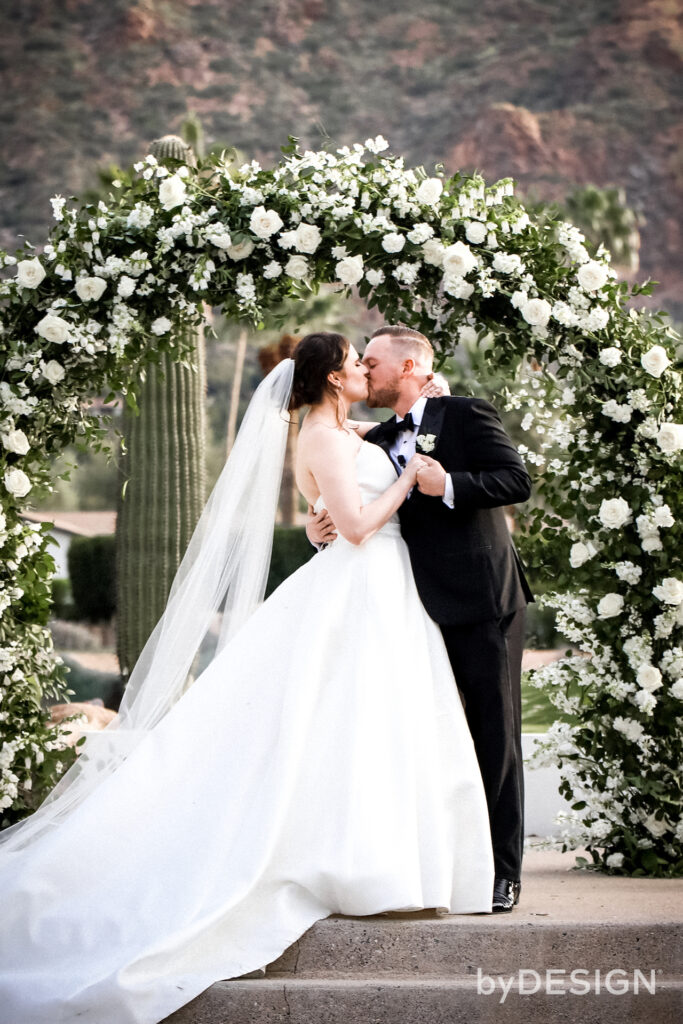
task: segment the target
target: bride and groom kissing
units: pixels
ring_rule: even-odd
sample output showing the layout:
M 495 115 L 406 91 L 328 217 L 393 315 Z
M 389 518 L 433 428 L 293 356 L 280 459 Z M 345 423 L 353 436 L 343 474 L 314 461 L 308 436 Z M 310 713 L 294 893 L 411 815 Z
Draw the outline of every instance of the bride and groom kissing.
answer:
M 374 333 L 361 360 L 346 338 L 332 333 L 309 334 L 260 384 L 247 410 L 234 447 L 206 505 L 171 590 L 166 609 L 133 671 L 114 727 L 91 737 L 56 789 L 34 814 L 0 835 L 0 1023 L 156 1024 L 217 981 L 241 977 L 271 963 L 317 921 L 332 914 L 360 916 L 430 907 L 456 914 L 510 912 L 519 896 L 523 833 L 520 678 L 525 603 L 532 599 L 505 523 L 502 507 L 528 498 L 530 480 L 492 405 L 477 399 L 431 396 L 432 345 L 416 331 L 390 325 Z M 322 549 L 262 602 L 291 408 L 309 407 L 297 441 L 297 486 L 314 510 L 308 534 Z M 366 400 L 375 407 L 393 407 L 402 419 L 376 425 L 348 420 L 351 404 Z M 190 666 L 225 602 L 216 654 L 192 683 Z
M 510 912 L 519 899 L 523 842 L 523 766 L 521 744 L 521 670 L 526 602 L 534 601 L 504 518 L 503 507 L 526 501 L 530 494 L 530 478 L 495 409 L 484 400 L 455 397 L 425 397 L 432 374 L 433 348 L 425 336 L 404 326 L 386 325 L 373 332 L 360 363 L 367 373 L 367 406 L 392 409 L 396 415 L 383 424 L 354 424 L 364 438 L 382 448 L 399 475 L 417 453 L 416 485 L 398 510 L 402 536 L 408 548 L 416 586 L 427 614 L 439 625 L 472 735 L 486 795 L 491 830 L 495 875 L 492 912 Z M 336 538 L 335 526 L 326 510 L 309 519 L 306 532 L 313 543 L 320 544 Z

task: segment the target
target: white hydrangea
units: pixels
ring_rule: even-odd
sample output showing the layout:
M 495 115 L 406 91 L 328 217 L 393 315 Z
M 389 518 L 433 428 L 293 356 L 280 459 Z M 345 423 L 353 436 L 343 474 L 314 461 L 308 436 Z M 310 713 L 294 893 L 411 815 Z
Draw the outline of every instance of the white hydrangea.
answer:
M 632 407 L 627 404 L 618 404 L 615 400 L 611 399 L 603 404 L 602 410 L 603 414 L 607 416 L 616 422 L 623 423 L 628 423 L 631 419 L 633 411 Z
M 366 278 L 372 287 L 376 287 L 385 280 L 384 272 L 380 269 L 370 269 L 365 272 Z
M 407 262 L 402 262 L 394 269 L 392 273 L 396 280 L 403 285 L 410 286 L 414 284 L 419 272 L 419 264 Z
M 616 716 L 613 721 L 613 725 L 616 730 L 624 735 L 628 739 L 635 742 L 643 736 L 644 730 L 642 724 L 635 720 L 621 716 Z
M 461 276 L 446 274 L 443 280 L 443 287 L 445 292 L 459 299 L 466 300 L 471 296 L 474 290 L 474 285 L 466 280 Z
M 629 561 L 625 561 L 615 564 L 615 570 L 617 577 L 630 585 L 634 585 L 638 583 L 641 577 L 643 571 L 641 567 Z
M 609 346 L 601 350 L 599 354 L 599 361 L 604 365 L 608 367 L 613 368 L 621 362 L 623 354 L 619 348 L 613 346 Z
M 209 243 L 222 250 L 227 251 L 232 245 L 232 238 L 226 226 L 220 223 L 212 223 L 207 225 L 204 231 L 204 236 Z
M 280 276 L 283 272 L 282 266 L 276 261 L 271 261 L 263 268 L 263 277 L 266 279 L 274 279 Z
M 395 232 L 390 232 L 384 236 L 381 243 L 382 247 L 386 252 L 391 254 L 399 252 L 404 248 L 406 239 L 405 236 Z
M 420 245 L 430 239 L 434 234 L 434 230 L 431 225 L 424 222 L 422 222 L 415 225 L 407 234 L 407 239 L 413 244 Z
M 497 272 L 505 274 L 520 274 L 524 273 L 525 267 L 520 257 L 516 254 L 510 254 L 502 251 L 496 253 L 492 262 L 492 268 Z
M 160 336 L 170 331 L 172 324 L 171 320 L 166 317 L 159 317 L 153 321 L 150 328 L 153 334 Z
M 442 267 L 446 247 L 443 242 L 436 238 L 432 238 L 425 242 L 422 248 L 423 259 L 425 263 L 438 267 Z

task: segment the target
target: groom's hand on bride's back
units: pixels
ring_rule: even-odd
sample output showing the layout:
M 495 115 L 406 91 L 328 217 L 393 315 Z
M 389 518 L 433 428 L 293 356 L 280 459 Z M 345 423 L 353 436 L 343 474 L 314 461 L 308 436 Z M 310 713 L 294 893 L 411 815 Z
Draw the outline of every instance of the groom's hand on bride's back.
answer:
M 335 540 L 337 536 L 336 529 L 333 522 L 326 509 L 316 514 L 313 509 L 309 504 L 306 524 L 306 534 L 311 544 L 318 548 Z

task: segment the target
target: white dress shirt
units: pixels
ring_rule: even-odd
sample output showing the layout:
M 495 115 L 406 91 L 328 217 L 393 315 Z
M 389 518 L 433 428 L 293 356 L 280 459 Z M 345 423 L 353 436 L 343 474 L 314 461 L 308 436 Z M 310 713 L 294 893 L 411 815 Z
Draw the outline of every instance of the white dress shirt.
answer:
M 418 435 L 427 399 L 420 396 L 409 411 L 412 416 L 414 424 L 414 429 L 400 432 L 395 438 L 389 449 L 393 461 L 402 471 L 404 466 L 416 454 L 416 439 Z M 454 508 L 453 482 L 451 477 L 447 472 L 445 482 L 445 488 L 442 500 L 448 507 Z M 402 465 L 399 456 L 404 460 Z

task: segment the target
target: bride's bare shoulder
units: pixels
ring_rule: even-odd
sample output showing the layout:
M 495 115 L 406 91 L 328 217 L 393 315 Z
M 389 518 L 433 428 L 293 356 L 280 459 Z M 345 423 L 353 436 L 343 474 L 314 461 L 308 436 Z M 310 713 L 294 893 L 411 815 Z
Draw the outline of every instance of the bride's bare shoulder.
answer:
M 323 457 L 342 457 L 347 453 L 352 454 L 357 451 L 359 444 L 359 436 L 355 430 L 342 430 L 321 422 L 312 422 L 308 424 L 304 422 L 299 434 L 298 445 L 298 452 L 308 462 L 312 457 L 317 460 Z

